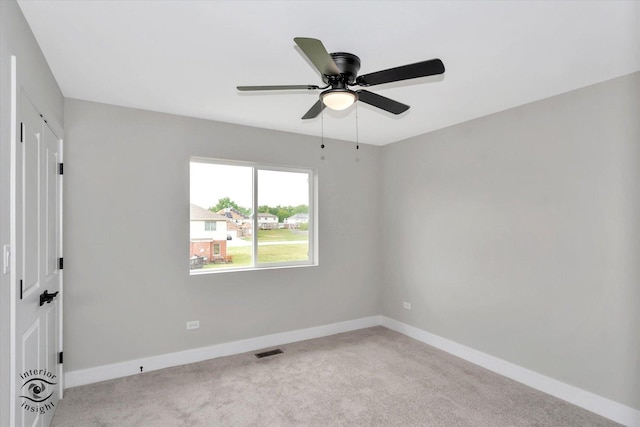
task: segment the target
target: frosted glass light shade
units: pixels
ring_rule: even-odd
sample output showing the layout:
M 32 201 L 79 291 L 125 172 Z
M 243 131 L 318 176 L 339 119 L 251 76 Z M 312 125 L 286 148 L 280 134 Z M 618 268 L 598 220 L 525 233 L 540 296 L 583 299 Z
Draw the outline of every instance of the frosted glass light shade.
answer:
M 352 105 L 356 101 L 357 97 L 355 93 L 351 91 L 347 90 L 331 90 L 322 94 L 322 100 L 326 107 L 335 110 L 342 110 L 346 109 Z

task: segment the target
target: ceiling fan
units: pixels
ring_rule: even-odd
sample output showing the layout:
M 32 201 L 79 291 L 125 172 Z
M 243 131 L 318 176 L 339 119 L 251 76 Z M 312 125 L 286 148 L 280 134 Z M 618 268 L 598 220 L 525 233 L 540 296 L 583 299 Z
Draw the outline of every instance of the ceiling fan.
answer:
M 360 59 L 351 53 L 339 52 L 329 54 L 319 39 L 297 37 L 294 41 L 322 75 L 322 79 L 326 86 L 306 85 L 252 86 L 236 86 L 239 91 L 299 90 L 324 90 L 320 94 L 320 98 L 306 113 L 301 119 L 311 119 L 316 117 L 327 107 L 336 110 L 343 110 L 349 107 L 357 100 L 397 115 L 409 110 L 409 106 L 385 97 L 363 89 L 352 91 L 349 86 L 367 87 L 387 83 L 441 74 L 445 71 L 443 62 L 439 59 L 433 59 L 358 76 L 357 75 L 360 68 Z

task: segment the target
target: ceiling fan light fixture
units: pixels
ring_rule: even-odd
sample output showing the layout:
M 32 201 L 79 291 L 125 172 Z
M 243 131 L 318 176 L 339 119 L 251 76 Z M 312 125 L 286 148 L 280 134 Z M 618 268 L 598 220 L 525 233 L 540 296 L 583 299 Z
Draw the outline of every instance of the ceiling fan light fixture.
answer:
M 331 89 L 324 92 L 322 92 L 320 96 L 325 106 L 331 109 L 341 111 L 339 110 L 344 110 L 351 106 L 358 99 L 357 94 L 353 91 L 346 89 Z

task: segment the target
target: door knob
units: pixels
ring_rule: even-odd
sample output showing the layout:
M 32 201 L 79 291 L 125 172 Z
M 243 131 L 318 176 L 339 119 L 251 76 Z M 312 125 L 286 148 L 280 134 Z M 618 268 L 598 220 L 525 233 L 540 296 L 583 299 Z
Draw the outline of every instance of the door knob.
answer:
M 59 291 L 49 294 L 47 289 L 40 296 L 40 306 L 44 305 L 45 303 L 49 303 L 58 295 Z

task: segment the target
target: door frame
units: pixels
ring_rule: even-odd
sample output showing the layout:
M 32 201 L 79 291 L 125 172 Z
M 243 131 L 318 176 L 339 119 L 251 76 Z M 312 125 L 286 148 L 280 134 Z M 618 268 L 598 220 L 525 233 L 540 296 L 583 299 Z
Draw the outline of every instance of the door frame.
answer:
M 21 108 L 21 97 L 25 96 L 29 99 L 57 139 L 61 164 L 64 160 L 63 153 L 63 128 L 55 119 L 53 115 L 49 115 L 28 96 L 29 92 L 20 83 L 17 73 L 17 56 L 11 55 L 11 76 L 10 147 L 10 189 L 9 193 L 10 253 L 9 267 L 10 273 L 10 324 L 9 397 L 10 401 L 9 410 L 9 419 L 10 425 L 15 425 L 16 419 L 16 404 L 17 392 L 16 388 L 17 366 L 16 356 L 17 334 L 16 328 L 18 291 L 19 285 L 19 275 L 17 269 L 17 252 L 19 233 L 17 226 L 18 205 L 23 202 L 18 192 L 18 185 L 19 179 L 17 166 L 19 145 L 19 131 L 22 118 L 20 114 Z M 58 311 L 58 352 L 63 351 L 63 331 L 64 271 L 60 268 L 59 275 L 60 294 L 57 299 L 59 304 Z M 58 195 L 59 225 L 59 249 L 60 257 L 63 257 L 63 202 L 64 184 L 63 175 L 58 174 L 60 190 Z M 63 399 L 64 383 L 64 367 L 63 363 L 58 363 L 56 369 L 59 380 L 58 386 L 59 398 Z

